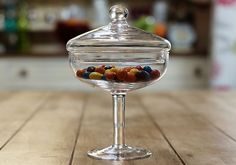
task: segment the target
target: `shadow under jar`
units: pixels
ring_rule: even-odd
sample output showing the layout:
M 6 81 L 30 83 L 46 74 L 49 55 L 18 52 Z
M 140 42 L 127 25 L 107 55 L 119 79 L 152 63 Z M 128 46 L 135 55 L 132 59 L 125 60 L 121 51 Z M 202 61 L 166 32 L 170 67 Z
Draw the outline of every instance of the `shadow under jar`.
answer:
M 145 158 L 150 156 L 151 152 L 145 149 L 133 147 L 129 147 L 125 142 L 124 130 L 125 126 L 125 97 L 127 92 L 145 87 L 161 79 L 166 72 L 169 56 L 170 44 L 167 40 L 128 25 L 126 19 L 128 15 L 128 10 L 124 7 L 120 5 L 111 6 L 109 13 L 112 21 L 107 25 L 80 35 L 68 41 L 67 45 L 67 49 L 69 53 L 69 62 L 77 78 L 83 82 L 103 89 L 110 92 L 112 94 L 113 102 L 113 113 L 114 141 L 113 145 L 104 149 L 97 149 L 89 151 L 88 155 L 93 158 L 111 160 L 125 160 Z

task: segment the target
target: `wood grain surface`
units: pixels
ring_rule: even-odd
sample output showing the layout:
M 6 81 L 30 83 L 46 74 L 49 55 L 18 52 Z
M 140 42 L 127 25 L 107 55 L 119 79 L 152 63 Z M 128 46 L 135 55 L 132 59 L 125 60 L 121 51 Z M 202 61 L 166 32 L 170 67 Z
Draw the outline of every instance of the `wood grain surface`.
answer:
M 96 148 L 102 148 L 111 145 L 113 140 L 112 125 L 112 111 L 111 96 L 105 93 L 97 94 L 89 94 L 70 92 L 0 92 L 0 165 L 110 165 L 209 165 L 236 165 L 236 92 L 191 91 L 189 92 L 177 92 L 135 94 L 128 94 L 126 104 L 126 141 L 128 145 L 147 148 L 152 151 L 153 155 L 149 158 L 140 160 L 128 161 L 107 161 L 91 159 L 87 155 L 88 150 Z

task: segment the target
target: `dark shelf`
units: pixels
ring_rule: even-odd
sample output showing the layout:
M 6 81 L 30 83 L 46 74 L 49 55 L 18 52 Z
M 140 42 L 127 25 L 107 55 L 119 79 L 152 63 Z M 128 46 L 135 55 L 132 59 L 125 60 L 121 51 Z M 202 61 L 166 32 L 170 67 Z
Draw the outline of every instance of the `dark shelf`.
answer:
M 196 51 L 192 51 L 190 52 L 170 52 L 171 56 L 176 56 L 174 57 L 179 56 L 184 57 L 187 56 L 185 57 L 190 56 L 198 56 L 205 57 L 209 55 L 209 53 L 207 52 L 200 52 Z
M 22 58 L 20 57 L 25 58 L 56 58 L 67 57 L 67 52 L 49 53 L 33 53 L 31 52 L 27 53 L 23 53 L 15 52 L 13 53 L 2 53 L 0 54 L 0 58 Z

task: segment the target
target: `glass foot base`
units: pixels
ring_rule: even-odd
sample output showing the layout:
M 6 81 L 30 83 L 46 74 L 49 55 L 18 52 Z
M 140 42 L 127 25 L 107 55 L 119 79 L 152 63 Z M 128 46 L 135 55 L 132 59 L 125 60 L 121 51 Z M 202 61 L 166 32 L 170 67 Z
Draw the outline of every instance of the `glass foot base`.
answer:
M 152 153 L 149 151 L 145 149 L 132 147 L 126 146 L 128 145 L 122 146 L 117 146 L 113 145 L 106 148 L 100 150 L 96 149 L 94 150 L 88 151 L 88 156 L 96 159 L 111 160 L 129 160 L 146 158 L 150 156 L 151 156 Z

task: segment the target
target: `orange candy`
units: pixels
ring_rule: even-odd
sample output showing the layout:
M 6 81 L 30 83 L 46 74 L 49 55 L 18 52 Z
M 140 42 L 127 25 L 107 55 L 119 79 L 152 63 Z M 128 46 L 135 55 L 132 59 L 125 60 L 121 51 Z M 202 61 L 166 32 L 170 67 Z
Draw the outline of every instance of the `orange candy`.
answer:
M 139 70 L 135 68 L 134 68 L 130 70 L 130 72 L 136 74 L 138 71 L 139 73 Z
M 85 70 L 80 69 L 76 71 L 76 76 L 78 77 L 82 77 L 83 73 L 84 75 Z
M 125 80 L 125 81 L 130 82 L 135 82 L 136 81 L 136 77 L 134 73 L 128 72 L 126 77 Z
M 132 67 L 126 67 L 123 69 L 127 72 L 128 72 L 132 69 L 134 68 Z
M 106 78 L 106 80 L 114 80 L 116 76 L 116 73 L 115 72 L 107 71 L 106 71 L 104 75 Z
M 127 73 L 124 69 L 119 69 L 117 72 L 117 78 L 122 81 L 124 81 L 126 79 Z

